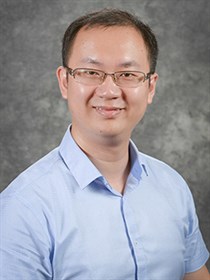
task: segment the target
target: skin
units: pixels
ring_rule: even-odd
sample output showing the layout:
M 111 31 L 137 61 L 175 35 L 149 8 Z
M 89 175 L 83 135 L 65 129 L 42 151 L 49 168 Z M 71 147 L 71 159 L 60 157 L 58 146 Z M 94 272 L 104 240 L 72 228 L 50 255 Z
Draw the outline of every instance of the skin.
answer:
M 142 85 L 134 88 L 121 88 L 116 85 L 109 75 L 102 84 L 97 86 L 89 86 L 76 82 L 73 77 L 67 74 L 66 69 L 61 66 L 57 70 L 57 76 L 62 97 L 67 100 L 72 119 L 72 136 L 76 142 L 105 177 L 111 186 L 121 193 L 123 193 L 126 182 L 130 169 L 128 149 L 129 141 L 132 131 L 136 125 L 140 122 L 144 115 L 148 105 L 152 103 L 155 92 L 156 84 L 158 77 L 156 73 L 152 75 L 150 83 L 147 79 Z M 78 68 L 92 68 L 104 71 L 108 73 L 112 73 L 116 71 L 131 70 L 135 70 L 147 73 L 150 71 L 147 51 L 142 37 L 138 31 L 131 27 L 122 27 L 117 26 L 108 28 L 96 27 L 89 29 L 81 29 L 77 35 L 69 58 L 68 65 L 71 69 Z M 209 280 L 205 266 L 202 269 L 194 273 L 187 274 L 184 280 Z
M 202 268 L 197 271 L 193 272 L 194 273 L 189 273 L 185 275 L 184 280 L 210 280 L 210 275 L 206 267 L 207 266 L 203 266 Z
M 128 145 L 130 136 L 133 129 L 142 118 L 146 110 L 148 104 L 151 104 L 155 91 L 157 74 L 152 75 L 150 87 L 147 80 L 142 86 L 134 88 L 120 88 L 115 84 L 109 75 L 101 86 L 88 86 L 77 82 L 70 76 L 66 80 L 66 70 L 62 67 L 58 67 L 57 74 L 60 88 L 63 98 L 67 99 L 72 118 L 72 134 L 75 140 L 82 149 L 86 153 L 112 186 L 121 193 L 123 192 L 129 169 Z M 107 29 L 103 28 L 94 28 L 87 30 L 80 30 L 75 40 L 69 61 L 68 66 L 72 68 L 83 67 L 99 69 L 110 73 L 122 70 L 139 70 L 146 73 L 149 72 L 149 64 L 146 50 L 143 39 L 135 29 L 122 27 L 112 27 Z

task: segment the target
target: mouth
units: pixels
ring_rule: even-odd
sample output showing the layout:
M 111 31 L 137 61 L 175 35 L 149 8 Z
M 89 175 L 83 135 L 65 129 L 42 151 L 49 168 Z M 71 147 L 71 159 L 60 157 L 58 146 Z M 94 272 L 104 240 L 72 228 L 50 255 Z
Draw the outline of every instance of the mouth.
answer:
M 121 113 L 124 109 L 125 108 L 117 107 L 101 106 L 93 106 L 93 107 L 99 115 L 100 115 L 107 118 L 111 118 L 115 117 Z

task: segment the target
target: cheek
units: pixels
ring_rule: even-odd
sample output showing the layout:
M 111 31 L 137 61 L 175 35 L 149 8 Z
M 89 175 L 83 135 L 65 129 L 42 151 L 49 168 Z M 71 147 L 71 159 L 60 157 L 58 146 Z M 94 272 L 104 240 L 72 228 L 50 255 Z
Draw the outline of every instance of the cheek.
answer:
M 146 90 L 142 90 L 136 89 L 131 93 L 130 94 L 128 100 L 129 106 L 131 110 L 130 113 L 131 111 L 132 118 L 138 122 L 140 120 L 141 120 L 147 108 L 148 102 L 148 93 Z
M 127 94 L 128 101 L 132 106 L 137 107 L 140 109 L 142 106 L 142 108 L 146 106 L 148 103 L 148 93 L 145 89 L 141 89 L 137 88 L 135 89 L 131 92 Z
M 93 90 L 93 89 L 86 86 L 73 81 L 72 83 L 69 83 L 68 90 L 68 103 L 69 109 L 72 113 L 77 112 L 82 112 L 84 109 L 86 105 L 87 107 L 90 98 L 91 98 Z
M 74 80 L 70 80 L 68 84 L 68 92 L 70 97 L 77 95 L 82 95 L 80 94 L 84 93 L 85 90 L 84 85 L 83 85 L 79 83 Z

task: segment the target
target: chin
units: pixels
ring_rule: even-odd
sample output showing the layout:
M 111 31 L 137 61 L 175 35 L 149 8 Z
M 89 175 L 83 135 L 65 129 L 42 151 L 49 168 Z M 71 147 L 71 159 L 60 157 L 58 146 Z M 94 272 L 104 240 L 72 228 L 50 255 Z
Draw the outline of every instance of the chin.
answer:
M 128 137 L 130 136 L 130 132 L 124 128 L 120 128 L 119 126 L 117 127 L 111 127 L 112 126 L 105 128 L 106 127 L 100 128 L 98 130 L 98 134 L 101 136 L 112 139 L 114 138 L 118 139 L 119 138 L 123 138 L 121 137 L 125 138 L 126 136 Z

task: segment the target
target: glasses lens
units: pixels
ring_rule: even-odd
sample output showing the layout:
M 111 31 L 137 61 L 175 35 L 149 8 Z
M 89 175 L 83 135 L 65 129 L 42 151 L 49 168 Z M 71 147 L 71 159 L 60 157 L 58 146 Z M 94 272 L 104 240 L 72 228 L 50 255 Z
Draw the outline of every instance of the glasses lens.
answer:
M 72 75 L 75 79 L 77 81 L 84 84 L 89 85 L 97 85 L 95 86 L 102 84 L 104 80 L 106 75 L 111 75 L 114 81 L 118 86 L 125 87 L 136 87 L 140 85 L 146 80 L 146 76 L 143 72 L 135 71 L 122 71 L 116 72 L 113 74 L 106 74 L 105 72 L 98 70 L 86 68 L 77 68 L 73 71 Z
M 120 72 L 117 72 L 116 75 L 116 83 L 120 86 L 131 87 L 135 87 L 141 85 L 145 80 L 145 74 L 140 72 L 130 71 L 124 71 Z
M 104 73 L 101 71 L 96 70 L 92 69 L 75 69 L 73 75 L 76 81 L 89 85 L 97 85 L 103 82 Z

